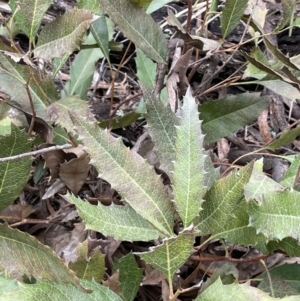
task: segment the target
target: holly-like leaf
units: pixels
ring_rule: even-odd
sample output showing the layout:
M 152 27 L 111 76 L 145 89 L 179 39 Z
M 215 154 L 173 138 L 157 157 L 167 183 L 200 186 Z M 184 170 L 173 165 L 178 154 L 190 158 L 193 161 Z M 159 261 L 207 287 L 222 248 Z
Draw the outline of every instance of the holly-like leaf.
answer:
M 67 283 L 72 284 L 81 290 L 85 291 L 75 274 L 75 273 L 68 269 L 61 259 L 48 247 L 42 244 L 36 239 L 27 234 L 16 229 L 12 229 L 4 224 L 0 226 L 0 265 L 5 268 L 8 275 L 21 278 L 25 273 L 28 277 L 32 276 L 37 279 L 46 279 L 59 282 L 66 284 Z
M 202 198 L 206 191 L 206 187 L 204 187 L 204 180 L 205 174 L 204 163 L 206 159 L 203 148 L 204 136 L 201 131 L 199 116 L 195 100 L 191 94 L 190 89 L 188 89 L 182 106 L 180 109 L 181 124 L 177 127 L 176 143 L 175 147 L 176 151 L 176 156 L 174 164 L 173 183 L 174 200 L 179 214 L 186 228 L 198 214 L 201 209 Z
M 275 251 L 276 250 L 284 250 L 285 253 L 292 257 L 299 257 L 300 255 L 300 247 L 298 241 L 290 237 L 287 237 L 280 241 L 269 241 L 267 245 L 268 251 L 271 253 Z
M 282 29 L 290 22 L 290 26 L 292 23 L 294 18 L 294 14 L 295 10 L 296 2 L 295 0 L 286 0 L 281 2 L 283 10 L 283 17 L 280 22 L 276 28 L 277 32 L 278 31 Z M 291 34 L 290 32 L 289 37 Z
M 46 112 L 46 105 L 58 99 L 57 89 L 50 77 L 41 78 L 39 71 L 29 67 L 29 66 L 18 64 L 0 52 L 0 90 L 11 96 L 11 99 L 18 103 L 23 110 L 29 113 L 32 112 L 28 94 L 24 86 L 27 84 L 37 116 L 45 120 L 50 120 Z
M 120 296 L 126 301 L 132 301 L 135 299 L 137 291 L 139 290 L 140 285 L 143 272 L 143 269 L 139 268 L 137 263 L 132 253 L 130 253 L 120 258 L 115 260 L 113 268 L 113 272 L 119 269 L 120 292 Z
M 248 0 L 227 0 L 225 4 L 225 6 L 222 12 L 221 21 L 221 27 L 223 39 L 225 39 L 238 24 L 239 23 L 242 16 L 243 15 L 248 3 Z
M 259 93 L 244 93 L 236 96 L 231 96 L 221 99 L 209 101 L 199 106 L 200 116 L 203 121 L 202 126 L 203 133 L 206 134 L 205 143 L 206 144 L 216 141 L 223 137 L 233 133 L 244 126 L 256 120 L 260 114 L 268 105 L 269 101 L 269 97 L 261 97 Z
M 73 123 L 67 111 L 75 111 L 79 114 L 84 117 L 88 120 L 95 120 L 93 116 L 90 111 L 87 101 L 81 99 L 76 96 L 71 96 L 73 97 L 68 97 L 58 101 L 54 103 L 47 108 L 47 111 L 51 119 L 51 121 L 55 121 L 55 123 L 66 129 L 70 131 L 73 129 Z
M 95 301 L 99 300 L 112 301 L 123 301 L 118 295 L 108 288 L 94 281 L 81 280 L 82 284 L 93 291 L 90 293 L 86 293 L 71 285 L 70 284 L 56 283 L 44 280 L 38 282 L 34 284 L 16 283 L 16 280 L 6 279 L 0 276 L 0 288 L 3 287 L 0 291 L 0 297 L 1 301 L 8 301 L 17 300 L 28 301 L 39 300 L 42 298 L 43 301 L 53 301 L 57 300 L 62 301 L 74 301 L 78 300 L 83 301 Z
M 29 44 L 34 43 L 34 40 L 40 25 L 41 25 L 42 19 L 45 13 L 52 3 L 52 0 L 22 0 L 18 1 L 14 0 L 10 0 L 9 4 L 14 13 L 17 8 L 17 12 L 14 17 L 19 27 L 29 38 Z
M 281 192 L 272 191 L 268 191 L 268 193 L 264 194 L 262 200 L 258 202 L 251 200 L 249 204 L 250 225 L 256 228 L 258 233 L 263 233 L 268 240 L 281 240 L 286 237 L 291 237 L 298 240 L 300 239 L 300 209 L 298 205 L 300 201 L 300 194 L 298 191 L 290 190 L 286 190 Z
M 228 220 L 235 217 L 235 210 L 238 202 L 242 200 L 244 193 L 244 186 L 248 181 L 251 175 L 253 164 L 252 162 L 238 171 L 233 172 L 228 176 L 217 181 L 207 193 L 204 197 L 205 201 L 202 205 L 203 209 L 193 222 L 200 235 L 205 235 L 218 233 L 223 230 Z
M 187 228 L 182 232 L 175 238 L 170 238 L 164 239 L 163 244 L 156 247 L 150 247 L 150 252 L 138 253 L 134 254 L 138 255 L 145 261 L 153 267 L 157 269 L 162 272 L 170 283 L 172 282 L 173 276 L 178 268 L 182 266 L 188 258 L 192 252 L 192 247 L 194 243 L 195 235 L 191 229 Z
M 135 5 L 126 0 L 116 0 L 112 1 L 108 0 L 99 0 L 101 9 L 103 9 L 124 34 L 128 38 L 150 58 L 157 62 L 166 63 L 167 53 L 167 42 L 165 37 L 160 28 L 150 16 L 146 14 L 142 8 Z
M 36 48 L 34 49 L 34 53 L 35 57 L 41 58 L 47 60 L 49 60 L 56 57 L 60 58 L 66 54 L 70 54 L 74 51 L 79 49 L 82 37 L 89 26 L 92 19 L 92 14 L 86 10 L 80 9 L 74 9 L 74 10 L 67 12 L 63 15 L 56 18 L 53 22 L 46 24 L 41 32 Z
M 135 58 L 137 70 L 137 76 L 142 83 L 144 85 L 151 89 L 154 89 L 155 85 L 156 69 L 156 64 L 144 54 L 144 52 L 137 48 L 136 53 L 136 58 Z
M 103 54 L 99 48 L 95 48 L 93 49 L 85 49 L 80 51 L 76 56 L 70 67 L 70 80 L 66 84 L 63 89 L 61 98 L 63 98 L 75 95 L 81 99 L 86 100 L 88 88 L 90 87 L 95 69 L 95 63 L 101 58 L 103 58 Z
M 255 161 L 251 177 L 249 181 L 245 186 L 245 196 L 247 201 L 251 199 L 255 199 L 260 200 L 264 193 L 265 194 L 267 190 L 268 191 L 279 191 L 283 189 L 284 187 L 280 184 L 269 177 L 264 174 L 266 173 L 263 173 L 263 159 L 259 159 L 261 160 Z
M 173 226 L 174 210 L 172 202 L 171 202 L 159 176 L 156 175 L 153 167 L 149 166 L 141 156 L 125 147 L 121 139 L 114 138 L 107 130 L 103 130 L 95 123 L 91 123 L 77 114 L 69 112 L 75 127 L 76 131 L 86 147 L 88 152 L 91 156 L 91 162 L 98 170 L 102 178 L 109 182 L 132 208 L 159 231 L 166 236 L 173 236 Z
M 82 279 L 89 280 L 95 279 L 99 284 L 103 279 L 105 272 L 105 255 L 101 253 L 101 251 L 97 247 L 91 255 L 89 253 L 89 243 L 90 239 L 89 238 L 79 245 L 76 251 L 78 257 L 76 261 L 69 263 L 69 268 L 76 272 L 77 277 Z
M 146 116 L 147 120 L 147 128 L 150 135 L 155 145 L 155 149 L 158 156 L 159 160 L 162 165 L 163 169 L 171 176 L 171 172 L 174 169 L 173 162 L 175 159 L 175 144 L 176 130 L 175 126 L 180 123 L 177 116 L 172 111 L 169 104 L 164 104 L 159 98 L 155 96 L 150 89 L 143 85 L 142 87 L 144 98 L 146 102 L 147 114 Z
M 77 0 L 77 7 L 81 9 L 85 9 L 90 11 L 94 13 L 94 14 L 98 14 L 100 10 L 99 2 L 96 0 Z
M 27 182 L 29 178 L 32 160 L 29 156 L 21 159 L 12 161 L 0 162 L 0 212 L 9 205 L 17 198 Z M 20 130 L 13 124 L 11 124 L 11 132 L 9 136 L 0 136 L 0 158 L 8 157 L 25 153 L 30 151 L 32 142 L 26 138 L 26 133 Z
M 111 38 L 110 34 L 108 29 L 107 18 L 103 12 L 101 12 L 99 16 L 100 17 L 91 23 L 90 29 L 97 43 L 108 62 L 110 65 L 109 50 L 109 42 Z
M 224 285 L 219 277 L 215 282 L 211 285 L 193 301 L 212 301 L 210 300 L 226 301 L 231 300 L 234 295 L 234 300 L 237 301 L 253 300 L 262 301 L 275 301 L 279 299 L 273 298 L 268 294 L 255 287 L 251 286 L 249 282 L 244 284 L 233 283 L 228 285 Z M 280 299 L 280 301 L 297 301 L 299 298 L 299 296 L 290 296 Z
M 220 237 L 233 244 L 239 245 L 250 246 L 254 246 L 262 252 L 267 254 L 268 250 L 266 247 L 265 237 L 261 233 L 257 234 L 255 228 L 249 225 L 249 215 L 247 212 L 247 205 L 245 201 L 246 200 L 242 200 L 241 204 L 237 205 L 234 211 L 235 217 L 229 218 L 224 226 L 224 228 L 219 231 L 221 232 L 215 232 L 213 238 L 211 235 L 210 239 L 216 238 L 220 238 Z
M 160 232 L 155 229 L 144 219 L 139 215 L 128 205 L 123 206 L 115 205 L 105 206 L 101 204 L 95 206 L 81 200 L 72 195 L 68 194 L 64 198 L 71 203 L 75 204 L 80 216 L 86 224 L 86 228 L 99 232 L 107 236 L 111 236 L 118 240 L 125 240 L 132 241 L 136 240 L 141 241 L 147 241 L 156 239 L 160 236 Z
M 280 181 L 281 182 L 279 183 L 285 187 L 294 187 L 298 171 L 300 164 L 300 156 L 296 156 L 294 160 L 291 164 L 286 172 L 283 176 Z

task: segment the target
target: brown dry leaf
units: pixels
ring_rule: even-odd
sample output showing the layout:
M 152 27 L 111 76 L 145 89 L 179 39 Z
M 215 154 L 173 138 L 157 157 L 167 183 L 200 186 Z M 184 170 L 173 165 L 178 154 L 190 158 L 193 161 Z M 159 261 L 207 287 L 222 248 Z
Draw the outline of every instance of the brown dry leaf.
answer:
M 106 240 L 100 239 L 93 239 L 89 237 L 88 238 L 88 257 L 91 257 L 92 253 L 97 250 L 106 247 L 110 242 Z
M 258 122 L 259 130 L 264 142 L 267 143 L 271 142 L 273 140 L 269 130 L 268 121 L 267 122 L 268 116 L 268 109 L 267 109 L 263 111 L 258 118 Z
M 106 241 L 110 243 L 105 247 L 105 248 L 103 253 L 106 254 L 106 257 L 109 264 L 109 268 L 113 267 L 114 262 L 113 257 L 114 254 L 119 247 L 121 243 L 121 241 L 118 241 L 111 237 L 107 237 Z
M 165 279 L 165 277 L 162 272 L 161 272 L 158 270 L 151 267 L 150 265 L 146 264 L 145 271 L 145 276 L 143 277 L 142 284 L 145 285 L 156 285 L 160 283 Z
M 120 293 L 120 289 L 119 274 L 119 270 L 120 269 L 116 270 L 114 274 L 105 281 L 102 281 L 103 285 L 110 288 L 113 291 L 117 294 L 119 295 Z
M 12 223 L 18 222 L 23 219 L 28 217 L 31 213 L 35 212 L 36 209 L 31 205 L 27 204 L 21 205 L 23 204 L 12 204 L 7 207 L 1 212 L 0 213 L 0 218 L 8 222 L 9 224 Z M 14 218 L 15 216 L 15 220 Z
M 53 151 L 44 153 L 43 156 L 45 160 L 46 164 L 50 171 L 51 178 L 54 179 L 58 177 L 59 169 L 60 164 L 64 162 L 65 160 L 65 152 L 62 150 L 55 150 Z M 46 147 L 54 146 L 54 144 L 49 144 L 47 143 L 40 145 L 39 149 L 48 148 Z
M 230 147 L 228 142 L 227 139 L 223 138 L 221 140 L 217 142 L 218 153 L 218 157 L 221 162 L 225 159 L 226 159 L 230 150 Z
M 57 254 L 60 256 L 62 255 L 62 252 L 61 252 L 70 241 L 71 237 L 71 233 L 69 229 L 62 225 L 58 225 L 54 224 L 47 228 L 47 229 L 44 233 L 44 243 L 52 248 L 55 252 Z
M 65 186 L 61 179 L 56 179 L 56 181 L 52 184 L 44 195 L 43 194 L 42 200 L 44 200 L 50 198 L 56 194 L 56 193 L 61 192 L 62 188 L 66 187 Z
M 61 179 L 72 192 L 73 192 L 76 196 L 83 185 L 88 175 L 91 166 L 89 164 L 90 158 L 89 158 L 87 153 L 82 154 L 79 158 L 75 158 L 71 160 L 68 162 L 63 163 L 60 167 L 60 171 L 59 175 Z
M 85 230 L 85 225 L 82 221 L 81 223 L 77 223 L 76 222 L 75 227 L 71 232 L 71 236 L 70 234 L 69 240 L 65 246 L 61 249 L 59 254 L 62 254 L 63 258 L 68 265 L 71 262 L 76 262 L 79 255 L 78 252 L 78 248 L 80 248 L 80 244 L 86 239 L 87 235 L 87 230 Z
M 170 297 L 170 293 L 169 286 L 166 280 L 164 278 L 162 281 L 162 297 L 163 301 L 169 301 Z
M 189 84 L 186 75 L 187 68 L 189 64 L 190 59 L 193 49 L 188 50 L 184 55 L 180 56 L 181 52 L 181 48 L 176 47 L 171 68 L 169 74 L 166 85 L 168 92 L 168 100 L 170 104 L 172 111 L 175 112 L 178 107 L 178 95 L 180 99 L 180 97 L 184 95 Z M 177 86 L 178 83 L 178 88 Z
M 82 145 L 78 145 L 77 147 L 66 149 L 64 149 L 64 152 L 67 154 L 72 154 L 76 155 L 77 159 L 78 158 L 86 153 L 84 149 L 84 146 Z
M 53 141 L 54 136 L 53 133 L 53 129 L 46 121 L 41 118 L 40 118 L 37 116 L 35 116 L 34 122 L 33 131 L 37 133 L 44 142 L 48 143 L 52 143 Z M 32 117 L 33 115 L 24 111 L 24 114 L 29 125 L 31 124 Z

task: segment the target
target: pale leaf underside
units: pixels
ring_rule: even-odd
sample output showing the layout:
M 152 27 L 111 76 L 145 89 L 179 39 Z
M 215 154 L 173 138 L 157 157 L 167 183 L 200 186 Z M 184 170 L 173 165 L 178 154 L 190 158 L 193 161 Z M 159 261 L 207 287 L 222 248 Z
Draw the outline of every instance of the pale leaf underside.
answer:
M 59 58 L 66 54 L 71 54 L 73 51 L 78 50 L 81 43 L 81 40 L 92 19 L 92 14 L 85 10 L 81 9 L 74 9 L 74 10 L 67 12 L 63 15 L 56 18 L 54 22 L 47 24 L 45 26 L 41 32 L 36 48 L 34 50 L 34 56 L 47 60 L 57 57 Z
M 176 158 L 174 164 L 173 182 L 174 200 L 180 216 L 186 228 L 198 214 L 201 209 L 202 198 L 205 193 L 204 180 L 205 175 L 204 164 L 206 155 L 204 155 L 203 145 L 204 135 L 202 135 L 197 106 L 194 99 L 188 90 L 184 100 L 183 106 L 180 108 L 181 124 L 177 127 L 176 150 Z
M 144 219 L 133 210 L 129 205 L 122 206 L 115 205 L 105 206 L 99 203 L 98 206 L 94 206 L 77 198 L 73 195 L 67 194 L 69 195 L 63 196 L 70 202 L 75 204 L 80 216 L 86 224 L 86 228 L 99 232 L 107 236 L 111 236 L 118 240 L 137 241 L 147 241 L 156 239 L 160 236 L 160 232 L 156 230 Z
M 175 139 L 176 131 L 175 126 L 179 123 L 178 119 L 172 111 L 168 103 L 166 106 L 158 97 L 155 97 L 150 89 L 143 85 L 142 88 L 144 97 L 146 102 L 147 114 L 147 129 L 155 145 L 157 154 L 162 167 L 171 178 L 172 176 L 171 172 L 174 170 L 173 162 L 175 159 Z
M 149 166 L 141 156 L 125 147 L 121 139 L 114 138 L 107 130 L 103 130 L 95 123 L 90 123 L 80 116 L 70 112 L 71 118 L 79 135 L 92 158 L 91 162 L 98 169 L 100 176 L 111 184 L 113 188 L 117 190 L 125 202 L 129 204 L 133 209 L 151 224 L 159 231 L 166 236 L 173 236 L 173 226 L 174 210 L 172 202 L 171 202 L 159 176 L 156 175 L 153 167 Z
M 152 18 L 143 11 L 143 9 L 126 0 L 99 0 L 101 7 L 118 26 L 125 36 L 129 39 L 148 56 L 156 62 L 165 63 L 167 56 L 167 42 L 162 31 Z
M 299 210 L 300 195 L 298 191 L 290 190 L 292 191 L 286 190 L 281 192 L 271 191 L 264 195 L 261 202 L 257 202 L 253 200 L 249 202 L 250 225 L 256 228 L 258 233 L 263 233 L 268 239 L 281 240 L 286 237 L 291 237 L 298 240 L 300 239 L 300 208 Z
M 204 197 L 205 201 L 202 205 L 203 209 L 193 222 L 200 235 L 214 234 L 223 230 L 228 219 L 235 217 L 234 212 L 238 202 L 243 198 L 244 192 L 244 186 L 248 181 L 251 175 L 253 163 L 251 163 L 238 171 L 233 172 L 229 176 L 222 178 L 216 182 Z
M 152 251 L 141 253 L 134 253 L 138 255 L 149 264 L 154 267 L 161 271 L 166 277 L 168 281 L 172 281 L 172 278 L 177 269 L 181 267 L 190 255 L 192 251 L 192 247 L 195 239 L 195 234 L 188 228 L 182 232 L 175 238 L 165 239 L 162 244 L 157 247 L 150 248 Z
M 74 272 L 68 269 L 61 259 L 56 255 L 52 249 L 42 244 L 37 240 L 29 235 L 18 230 L 9 228 L 7 225 L 0 225 L 0 265 L 6 269 L 7 273 L 13 277 L 22 277 L 25 273 L 28 277 L 32 276 L 38 279 L 46 279 L 63 283 L 69 283 L 75 285 L 77 288 L 82 289 L 79 281 Z

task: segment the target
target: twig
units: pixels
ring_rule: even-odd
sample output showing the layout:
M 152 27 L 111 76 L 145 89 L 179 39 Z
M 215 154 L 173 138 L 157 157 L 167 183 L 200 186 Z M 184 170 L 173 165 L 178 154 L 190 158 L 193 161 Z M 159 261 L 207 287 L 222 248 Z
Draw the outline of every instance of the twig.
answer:
M 57 146 L 51 146 L 51 147 L 38 150 L 13 156 L 2 158 L 0 158 L 0 162 L 4 162 L 16 160 L 26 157 L 31 156 L 33 156 L 56 150 L 59 150 L 71 148 L 74 147 L 70 144 L 63 144 L 65 145 Z

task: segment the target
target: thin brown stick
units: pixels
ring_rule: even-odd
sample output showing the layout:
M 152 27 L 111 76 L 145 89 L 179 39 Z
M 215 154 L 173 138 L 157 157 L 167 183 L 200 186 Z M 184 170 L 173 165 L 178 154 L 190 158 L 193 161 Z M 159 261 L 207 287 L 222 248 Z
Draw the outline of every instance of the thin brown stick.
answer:
M 188 6 L 188 12 L 187 19 L 186 32 L 190 34 L 191 32 L 191 25 L 192 13 L 192 9 L 193 3 L 192 5 L 192 0 L 188 0 L 187 2 Z M 188 49 L 188 45 L 186 44 L 184 45 L 183 54 L 185 54 Z
M 143 93 L 138 93 L 136 94 L 135 94 L 127 98 L 123 101 L 118 104 L 112 112 L 111 115 L 113 116 L 120 107 L 127 102 L 133 99 L 143 95 Z
M 33 130 L 34 125 L 35 121 L 36 114 L 34 106 L 33 101 L 29 88 L 29 83 L 32 76 L 31 72 L 30 72 L 26 83 L 25 86 L 26 91 L 29 99 L 30 105 L 32 112 L 32 116 L 28 132 L 28 136 L 30 136 L 30 135 Z
M 24 158 L 24 157 L 33 156 L 40 154 L 46 153 L 51 151 L 58 150 L 66 149 L 74 147 L 70 144 L 63 144 L 65 145 L 57 146 L 51 146 L 51 147 L 38 150 L 13 156 L 2 158 L 0 158 L 0 162 L 4 162 L 16 160 Z
M 110 104 L 110 110 L 112 110 L 113 101 L 114 95 L 114 89 L 115 81 L 122 66 L 124 62 L 128 52 L 132 43 L 131 41 L 130 41 L 121 60 L 121 61 L 118 66 L 117 70 L 114 75 L 113 73 L 112 80 L 111 86 L 112 85 L 111 91 Z M 109 117 L 109 128 L 111 128 L 112 124 L 113 114 L 110 114 Z
M 268 258 L 272 255 L 268 253 L 268 254 L 257 256 L 258 257 L 243 258 L 237 259 L 239 258 L 234 258 L 227 256 L 220 256 L 208 257 L 204 257 L 192 255 L 190 257 L 191 260 L 202 262 L 207 262 L 222 261 L 226 261 L 238 263 L 253 262 L 259 261 L 262 259 Z

